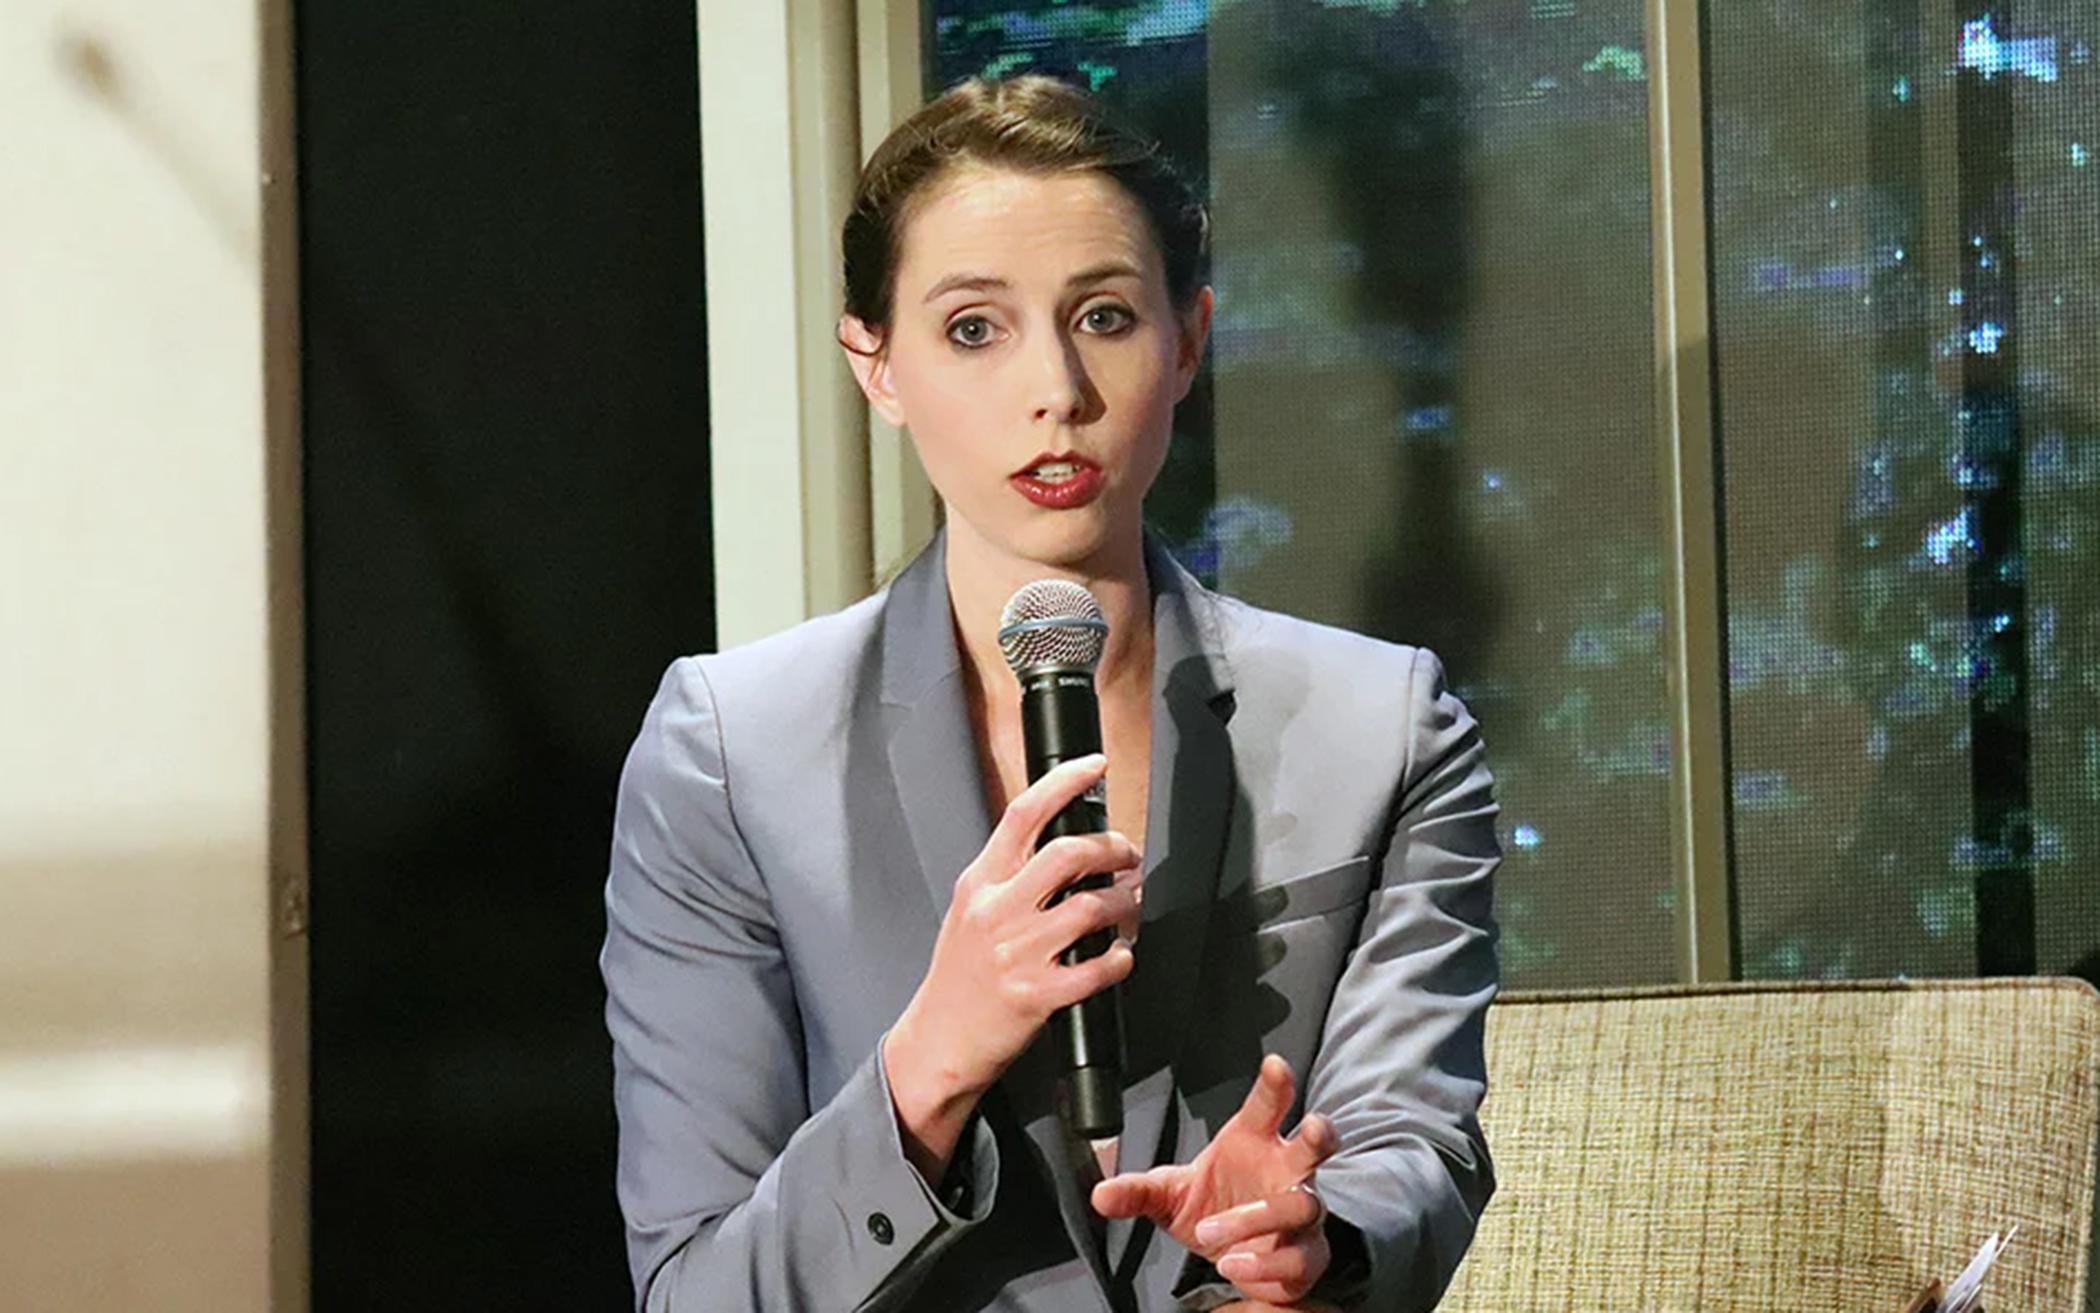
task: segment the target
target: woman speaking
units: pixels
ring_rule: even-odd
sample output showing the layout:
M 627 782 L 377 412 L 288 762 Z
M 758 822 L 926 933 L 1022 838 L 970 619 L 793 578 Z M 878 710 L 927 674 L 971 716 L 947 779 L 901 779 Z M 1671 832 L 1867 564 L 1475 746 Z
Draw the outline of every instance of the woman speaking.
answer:
M 1476 1112 L 1484 1091 L 1483 1017 L 1497 984 L 1491 899 L 1496 811 L 1477 729 L 1430 654 L 1256 609 L 1203 589 L 1144 530 L 1140 513 L 1209 334 L 1205 210 L 1153 150 L 1064 83 L 1035 77 L 959 85 L 895 130 L 865 166 L 843 236 L 846 294 L 839 339 L 869 404 L 909 432 L 943 507 L 943 530 L 888 588 L 865 601 L 738 650 L 673 662 L 651 704 L 622 776 L 608 879 L 604 971 L 619 1123 L 619 1187 L 638 1308 L 699 1313 L 1331 1307 L 1426 1311 L 1450 1281 L 1494 1183 Z M 1107 622 L 1094 673 L 1103 750 L 1027 778 L 1019 683 L 1000 647 L 1002 609 L 1019 588 L 1047 577 L 1083 585 Z M 1089 1141 L 1063 1116 L 1052 1014 L 1114 988 L 1122 1013 L 1121 1134 Z M 1037 842 L 1050 818 L 1105 789 L 1108 831 Z M 1066 950 L 1113 934 L 1113 947 L 1090 958 Z

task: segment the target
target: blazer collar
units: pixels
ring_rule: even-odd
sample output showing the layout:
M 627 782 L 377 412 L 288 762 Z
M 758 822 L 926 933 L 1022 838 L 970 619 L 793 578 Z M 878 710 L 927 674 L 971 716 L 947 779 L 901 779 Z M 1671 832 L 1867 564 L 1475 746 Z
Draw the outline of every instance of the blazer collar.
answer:
M 891 584 L 882 622 L 882 701 L 889 706 L 914 706 L 946 680 L 962 674 L 962 652 L 955 643 L 955 617 L 947 596 L 947 530 L 943 526 Z M 1216 596 L 1183 567 L 1149 528 L 1144 534 L 1144 573 L 1153 588 L 1153 694 L 1208 700 L 1233 690 L 1233 668 L 1226 658 Z
M 947 679 L 959 677 L 961 660 L 945 573 L 945 531 L 943 527 L 890 585 L 883 620 L 881 698 L 887 706 L 914 707 Z M 1154 692 L 1207 700 L 1230 692 L 1234 685 L 1214 596 L 1181 565 L 1149 529 L 1144 535 L 1144 560 L 1152 593 L 1155 652 Z
M 1144 558 L 1152 593 L 1154 637 L 1153 705 L 1145 848 L 1146 889 L 1135 971 L 1124 983 L 1125 1113 L 1119 1171 L 1140 1171 L 1157 1163 L 1174 1092 L 1173 1062 L 1185 1042 L 1223 853 L 1239 802 L 1228 730 L 1235 688 L 1217 599 L 1175 561 L 1155 536 L 1146 534 Z M 955 880 L 988 839 L 992 821 L 984 798 L 946 579 L 944 531 L 892 582 L 883 612 L 879 690 L 898 799 L 925 880 L 935 927 L 946 914 Z M 1042 1037 L 1017 1059 L 1000 1082 L 1009 1106 L 1039 1152 L 1073 1242 L 1107 1290 L 1110 1269 L 1131 1271 L 1150 1237 L 1150 1223 L 1114 1219 L 1105 1228 L 1106 1251 L 1095 1241 L 1094 1220 L 1075 1161 L 1082 1148 L 1068 1143 L 1056 1107 L 1056 1059 L 1046 1027 Z

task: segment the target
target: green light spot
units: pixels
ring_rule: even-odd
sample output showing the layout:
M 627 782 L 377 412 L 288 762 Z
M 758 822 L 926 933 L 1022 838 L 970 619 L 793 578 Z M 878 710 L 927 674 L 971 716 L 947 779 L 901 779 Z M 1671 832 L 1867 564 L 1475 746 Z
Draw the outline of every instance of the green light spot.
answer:
M 1032 64 L 1035 56 L 1030 52 L 1024 51 L 1010 51 L 987 62 L 982 69 L 981 76 L 988 80 L 1000 79 Z
M 1645 81 L 1645 62 L 1643 54 L 1639 51 L 1616 45 L 1607 45 L 1600 50 L 1597 55 L 1583 65 L 1584 73 L 1609 73 L 1623 81 Z

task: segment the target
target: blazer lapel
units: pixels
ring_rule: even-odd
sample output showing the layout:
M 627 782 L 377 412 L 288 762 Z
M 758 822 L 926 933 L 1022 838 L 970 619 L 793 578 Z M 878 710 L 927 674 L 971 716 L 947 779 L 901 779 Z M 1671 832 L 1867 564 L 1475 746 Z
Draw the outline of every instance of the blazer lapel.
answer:
M 881 687 L 889 758 L 899 802 L 931 900 L 934 927 L 945 918 L 956 879 L 981 850 L 991 831 L 969 722 L 944 568 L 944 535 L 938 535 L 892 584 L 883 620 Z

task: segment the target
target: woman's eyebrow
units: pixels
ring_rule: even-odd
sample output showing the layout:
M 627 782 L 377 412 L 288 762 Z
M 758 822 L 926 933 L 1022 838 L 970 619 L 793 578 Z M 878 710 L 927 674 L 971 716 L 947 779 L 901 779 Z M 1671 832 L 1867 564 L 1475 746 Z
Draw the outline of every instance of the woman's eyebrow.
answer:
M 1008 280 L 992 275 L 965 272 L 948 275 L 935 283 L 923 300 L 930 302 L 949 292 L 961 290 L 995 290 L 1010 287 Z M 1142 278 L 1141 272 L 1129 263 L 1117 260 L 1100 263 L 1075 274 L 1067 280 L 1067 287 L 1083 286 L 1117 277 Z

